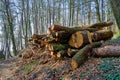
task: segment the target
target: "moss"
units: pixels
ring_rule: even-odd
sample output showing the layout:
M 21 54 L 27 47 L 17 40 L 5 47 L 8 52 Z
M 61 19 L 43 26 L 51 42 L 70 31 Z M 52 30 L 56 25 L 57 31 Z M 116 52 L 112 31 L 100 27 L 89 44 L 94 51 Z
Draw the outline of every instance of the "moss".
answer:
M 35 60 L 25 66 L 24 69 L 24 70 L 26 73 L 30 73 L 31 70 L 33 66 L 39 63 L 39 60 Z
M 56 44 L 58 45 L 54 45 L 53 48 L 54 51 L 58 51 L 67 49 L 69 46 L 68 45 Z

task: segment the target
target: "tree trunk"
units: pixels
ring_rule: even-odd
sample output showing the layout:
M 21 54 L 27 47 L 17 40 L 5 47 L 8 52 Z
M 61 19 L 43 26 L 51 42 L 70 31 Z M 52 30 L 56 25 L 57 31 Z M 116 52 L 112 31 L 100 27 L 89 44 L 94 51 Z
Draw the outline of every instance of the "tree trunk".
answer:
M 88 53 L 92 50 L 92 48 L 98 47 L 103 43 L 99 42 L 94 42 L 94 43 L 87 45 L 81 49 L 72 57 L 71 64 L 72 68 L 78 68 L 80 65 L 81 64 L 87 60 L 88 58 L 88 56 L 92 55 Z
M 76 49 L 71 49 L 69 48 L 67 52 L 68 56 L 72 57 L 80 50 Z
M 113 37 L 113 32 L 109 30 L 101 30 L 99 31 L 98 31 L 91 33 L 92 37 L 92 41 L 96 41 L 109 39 L 112 37 Z
M 62 45 L 64 44 L 50 44 L 49 46 L 49 50 L 55 52 L 57 52 L 61 50 L 65 50 L 69 48 L 70 47 L 66 44 Z
M 113 25 L 113 22 L 100 22 L 102 23 L 97 23 L 87 26 L 90 28 L 96 28 L 101 29 L 105 27 L 107 27 Z
M 117 25 L 120 31 L 120 21 L 119 23 L 120 19 L 120 0 L 110 0 L 110 5 L 111 3 L 112 10 L 114 14 L 114 16 L 116 20 Z
M 86 46 L 77 52 L 72 58 L 71 64 L 72 68 L 76 68 L 80 66 L 79 65 L 86 61 L 88 57 L 88 54 L 91 48 L 88 44 L 87 46 Z
M 13 47 L 13 51 L 14 57 L 17 53 L 15 41 L 13 27 L 13 22 L 12 13 L 10 9 L 10 4 L 9 0 L 5 0 L 5 5 L 7 17 L 8 22 L 10 31 L 10 35 Z
M 95 5 L 97 17 L 98 18 L 98 22 L 101 22 L 101 19 L 99 7 L 99 1 L 97 0 L 95 0 L 95 3 L 96 7 Z
M 77 31 L 87 30 L 91 32 L 98 31 L 98 29 L 92 28 L 87 28 L 75 27 L 71 28 L 58 25 L 54 25 L 54 24 L 49 28 L 53 31 L 64 31 L 73 33 Z
M 71 35 L 71 33 L 63 31 L 59 31 L 57 32 L 51 31 L 51 34 L 54 39 L 58 42 L 63 43 L 68 43 L 68 41 Z
M 120 55 L 120 46 L 103 46 L 105 47 L 98 48 L 94 48 L 92 51 L 92 53 L 95 55 L 93 56 L 100 57 L 119 57 Z
M 89 31 L 79 31 L 73 34 L 72 35 L 69 40 L 69 44 L 70 46 L 75 48 L 79 48 L 85 45 L 86 44 L 93 42 L 92 41 L 92 39 Z

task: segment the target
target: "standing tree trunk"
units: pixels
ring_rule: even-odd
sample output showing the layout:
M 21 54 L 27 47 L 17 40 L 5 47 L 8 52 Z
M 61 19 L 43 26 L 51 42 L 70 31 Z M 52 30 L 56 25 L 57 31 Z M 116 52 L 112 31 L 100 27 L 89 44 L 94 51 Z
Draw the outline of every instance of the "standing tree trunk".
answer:
M 69 26 L 71 26 L 71 15 L 72 17 L 71 12 L 71 6 L 72 0 L 68 0 L 70 1 L 69 4 Z
M 34 33 L 37 34 L 38 34 L 38 14 L 37 16 L 38 13 L 37 2 L 38 1 L 34 0 L 33 5 L 34 5 L 33 9 L 34 7 L 34 13 L 33 11 L 34 15 Z
M 49 25 L 51 25 L 51 13 L 50 8 L 51 10 L 50 4 L 50 0 L 47 0 L 48 5 L 47 3 L 48 8 L 49 18 Z
M 5 21 L 4 17 L 5 19 L 4 15 L 5 17 L 5 13 L 3 16 L 2 14 L 3 26 L 4 32 L 3 30 L 4 34 L 4 42 L 3 51 L 4 53 L 3 54 L 5 55 L 5 59 L 8 59 L 10 55 L 10 45 L 9 34 L 6 34 L 10 32 L 9 31 L 7 27 L 7 23 L 6 25 Z
M 110 0 L 110 2 L 113 12 L 114 16 L 116 20 L 117 25 L 119 29 L 120 32 L 120 0 Z
M 14 35 L 13 28 L 13 19 L 10 7 L 10 3 L 9 0 L 5 0 L 5 5 L 7 17 L 8 22 L 10 31 L 10 35 L 13 47 L 12 50 L 13 48 L 13 53 L 15 56 L 17 52 L 16 47 Z
M 88 2 L 88 24 L 92 23 L 91 22 L 91 2 Z M 88 1 L 90 0 L 86 0 Z
M 96 12 L 98 20 L 98 22 L 101 22 L 100 12 L 99 7 L 99 2 L 100 1 L 96 0 L 95 1 L 96 8 L 95 6 L 96 10 Z

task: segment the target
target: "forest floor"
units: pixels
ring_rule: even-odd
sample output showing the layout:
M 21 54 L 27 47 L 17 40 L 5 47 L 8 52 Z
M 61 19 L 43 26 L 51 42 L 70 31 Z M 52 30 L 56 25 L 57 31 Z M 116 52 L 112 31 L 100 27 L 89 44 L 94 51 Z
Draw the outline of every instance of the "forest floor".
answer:
M 23 59 L 18 57 L 7 60 L 0 62 L 0 80 L 120 80 L 120 57 L 115 57 L 99 58 L 91 57 L 83 64 L 78 68 L 76 69 L 72 69 L 72 67 L 70 65 L 71 58 L 65 58 L 67 57 L 60 59 L 56 58 L 55 56 L 51 56 L 49 51 L 48 50 L 38 49 L 37 48 L 35 49 L 40 51 L 37 54 L 37 55 L 27 59 Z M 25 52 L 29 52 L 30 50 L 29 48 L 28 51 L 24 51 L 23 53 Z M 113 40 L 112 43 L 113 46 L 115 44 Z M 119 40 L 116 40 L 120 42 L 120 37 Z M 117 45 L 120 45 L 120 43 L 118 44 L 117 42 Z

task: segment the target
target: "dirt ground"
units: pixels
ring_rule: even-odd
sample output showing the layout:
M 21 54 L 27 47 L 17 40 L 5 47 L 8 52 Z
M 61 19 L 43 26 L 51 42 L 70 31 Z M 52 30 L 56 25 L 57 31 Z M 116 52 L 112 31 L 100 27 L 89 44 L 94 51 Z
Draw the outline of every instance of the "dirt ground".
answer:
M 39 54 L 41 55 L 33 58 L 23 60 L 22 58 L 14 58 L 4 61 L 0 62 L 0 79 L 3 80 L 119 80 L 120 78 L 120 60 L 119 56 L 118 58 L 111 57 L 113 58 L 93 58 L 93 57 L 88 59 L 88 61 L 87 61 L 78 68 L 76 69 L 72 69 L 71 65 L 70 67 L 70 62 L 71 58 L 69 58 L 57 59 L 57 58 L 50 55 L 48 50 L 44 52 Z

